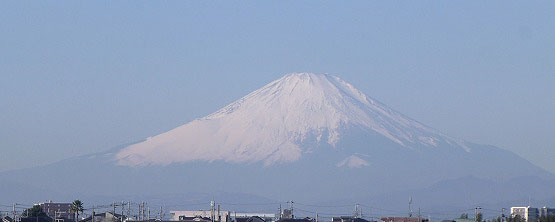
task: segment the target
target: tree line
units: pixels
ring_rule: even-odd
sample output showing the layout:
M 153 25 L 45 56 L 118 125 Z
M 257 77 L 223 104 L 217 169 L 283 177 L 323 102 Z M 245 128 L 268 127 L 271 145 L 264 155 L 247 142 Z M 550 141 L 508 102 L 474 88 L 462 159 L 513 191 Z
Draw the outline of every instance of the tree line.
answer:
M 22 212 L 20 216 L 23 217 L 47 217 L 47 215 L 40 206 L 41 205 L 34 205 L 33 207 L 26 209 Z M 79 214 L 83 212 L 84 208 L 83 207 L 83 203 L 79 200 L 74 200 L 71 205 L 71 208 L 70 208 L 72 216 L 74 220 L 74 221 L 78 221 L 79 217 Z

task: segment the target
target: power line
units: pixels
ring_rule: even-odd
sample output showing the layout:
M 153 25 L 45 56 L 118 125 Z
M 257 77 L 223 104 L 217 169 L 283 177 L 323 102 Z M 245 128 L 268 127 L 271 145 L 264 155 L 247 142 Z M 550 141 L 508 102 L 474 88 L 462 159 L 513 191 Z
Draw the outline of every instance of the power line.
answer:
M 225 203 L 220 203 L 218 204 L 225 205 L 241 205 L 254 206 L 271 205 L 278 205 L 286 202 L 281 202 L 265 203 L 227 203 L 223 202 Z
M 296 204 L 304 206 L 313 207 L 331 208 L 337 208 L 348 207 L 352 207 L 353 205 L 354 204 L 344 205 L 319 205 L 305 204 L 297 202 L 295 202 Z

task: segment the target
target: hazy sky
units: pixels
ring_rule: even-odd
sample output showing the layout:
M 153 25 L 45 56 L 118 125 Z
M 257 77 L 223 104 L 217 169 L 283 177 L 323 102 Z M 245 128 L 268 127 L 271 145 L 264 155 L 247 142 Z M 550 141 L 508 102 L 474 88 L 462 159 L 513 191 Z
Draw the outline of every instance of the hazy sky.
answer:
M 49 163 L 69 157 L 101 151 L 163 132 L 196 118 L 204 116 L 287 73 L 301 71 L 334 74 L 351 83 L 370 96 L 417 120 L 455 137 L 478 143 L 491 144 L 516 152 L 539 166 L 555 172 L 555 49 L 555 1 L 348 1 L 285 1 L 221 2 L 197 1 L 3 1 L 0 10 L 0 171 Z

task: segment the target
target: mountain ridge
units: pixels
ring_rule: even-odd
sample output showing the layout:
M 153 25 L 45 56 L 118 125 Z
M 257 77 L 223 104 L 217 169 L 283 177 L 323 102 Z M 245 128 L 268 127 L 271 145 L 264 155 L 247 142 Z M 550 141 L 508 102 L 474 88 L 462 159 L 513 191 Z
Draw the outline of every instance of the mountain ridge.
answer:
M 255 161 L 262 161 L 267 165 L 297 161 L 307 150 L 298 145 L 313 134 L 317 143 L 324 142 L 334 146 L 343 136 L 342 128 L 361 127 L 374 131 L 408 149 L 439 147 L 439 143 L 448 143 L 452 147 L 459 147 L 469 152 L 470 148 L 461 140 L 454 139 L 434 129 L 409 118 L 366 95 L 352 85 L 337 77 L 325 74 L 301 73 L 292 73 L 272 82 L 213 113 L 205 117 L 197 119 L 156 136 L 150 137 L 144 142 L 129 146 L 117 154 L 118 164 L 132 166 L 154 164 L 162 165 L 177 162 L 183 163 L 196 160 L 212 161 L 219 160 L 236 163 Z

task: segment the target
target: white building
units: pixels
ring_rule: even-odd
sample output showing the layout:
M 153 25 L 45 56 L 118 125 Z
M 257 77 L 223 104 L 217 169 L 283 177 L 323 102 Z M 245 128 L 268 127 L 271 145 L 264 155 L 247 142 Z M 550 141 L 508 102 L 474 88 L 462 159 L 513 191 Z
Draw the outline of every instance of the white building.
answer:
M 522 218 L 527 222 L 537 222 L 539 218 L 539 213 L 538 208 L 533 208 L 529 206 L 525 207 L 511 207 L 511 216 L 514 217 L 518 215 Z

